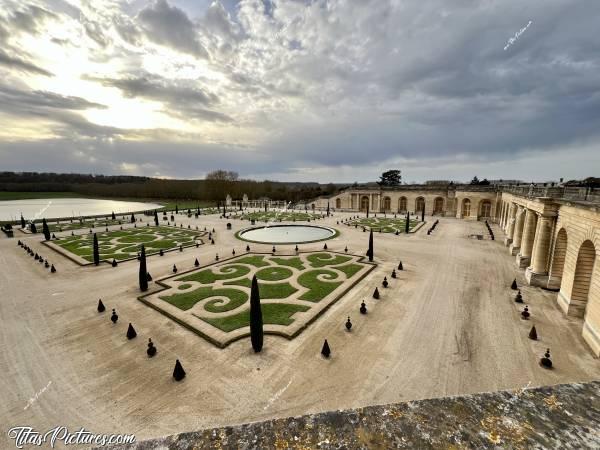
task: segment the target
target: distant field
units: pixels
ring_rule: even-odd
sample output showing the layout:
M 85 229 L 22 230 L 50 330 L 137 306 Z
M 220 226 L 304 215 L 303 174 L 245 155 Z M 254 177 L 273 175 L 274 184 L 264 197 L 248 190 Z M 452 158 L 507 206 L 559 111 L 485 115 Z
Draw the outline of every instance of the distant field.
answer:
M 15 200 L 34 199 L 57 198 L 87 198 L 87 196 L 80 194 L 72 192 L 18 192 L 0 191 L 0 201 Z

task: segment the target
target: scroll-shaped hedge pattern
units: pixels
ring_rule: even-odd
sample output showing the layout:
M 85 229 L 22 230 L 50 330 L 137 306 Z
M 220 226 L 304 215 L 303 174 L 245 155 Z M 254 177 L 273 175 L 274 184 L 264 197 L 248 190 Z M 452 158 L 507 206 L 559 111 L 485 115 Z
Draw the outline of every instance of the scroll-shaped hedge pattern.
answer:
M 208 326 L 227 333 L 249 327 L 249 301 L 252 277 L 256 275 L 259 285 L 264 324 L 282 327 L 297 325 L 309 320 L 335 300 L 359 278 L 359 274 L 365 274 L 373 266 L 362 261 L 363 257 L 322 251 L 311 253 L 302 253 L 292 256 L 280 256 L 247 254 L 170 278 L 164 282 L 170 287 L 160 293 L 158 298 L 204 322 Z

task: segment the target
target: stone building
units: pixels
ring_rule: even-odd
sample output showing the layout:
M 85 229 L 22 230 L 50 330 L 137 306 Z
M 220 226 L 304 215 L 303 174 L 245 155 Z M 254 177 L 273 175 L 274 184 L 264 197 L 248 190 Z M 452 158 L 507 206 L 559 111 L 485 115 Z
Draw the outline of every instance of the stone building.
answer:
M 488 186 L 449 184 L 445 185 L 403 185 L 391 188 L 383 188 L 372 186 L 355 186 L 344 190 L 330 197 L 321 197 L 311 202 L 318 209 L 326 208 L 328 203 L 334 209 L 352 211 L 369 211 L 373 213 L 420 213 L 424 208 L 426 216 L 442 216 L 474 220 L 487 220 L 497 223 L 505 233 L 504 242 L 515 259 L 515 266 L 523 270 L 528 284 L 557 291 L 557 302 L 565 315 L 582 319 L 582 335 L 596 356 L 600 355 L 600 189 L 546 185 L 506 186 L 492 185 Z
M 506 234 L 504 242 L 515 257 L 515 264 L 525 271 L 525 275 L 529 284 L 558 291 L 557 303 L 566 315 L 583 319 L 582 334 L 596 356 L 600 355 L 600 196 L 589 189 L 553 188 L 541 190 L 537 187 L 529 188 L 508 188 L 502 192 L 497 221 Z
M 326 208 L 329 202 L 330 207 L 340 210 L 381 212 L 390 213 L 420 213 L 424 209 L 426 215 L 448 216 L 469 219 L 494 219 L 501 194 L 495 186 L 463 185 L 449 183 L 445 184 L 404 185 L 382 189 L 374 186 L 358 186 L 347 189 L 331 197 L 320 197 L 313 202 L 318 209 Z

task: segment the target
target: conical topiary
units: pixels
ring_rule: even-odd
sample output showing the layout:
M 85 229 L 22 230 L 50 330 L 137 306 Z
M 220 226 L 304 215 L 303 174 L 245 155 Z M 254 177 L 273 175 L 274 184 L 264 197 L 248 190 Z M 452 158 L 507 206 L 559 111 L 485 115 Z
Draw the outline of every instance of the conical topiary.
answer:
M 258 284 L 256 276 L 253 276 L 251 285 L 250 304 L 250 329 L 252 346 L 255 352 L 259 352 L 262 350 L 263 342 L 263 324 L 262 311 L 260 301 L 260 297 Z
M 514 301 L 517 303 L 523 303 L 522 295 L 520 290 L 518 290 L 518 292 L 515 297 Z
M 51 273 L 55 273 L 56 271 L 56 269 L 54 265 L 52 264 L 50 269 Z
M 350 331 L 352 327 L 352 325 L 349 315 L 348 318 L 345 324 L 345 326 L 348 332 L 349 331 Z
M 157 350 L 153 343 L 151 339 L 149 338 L 148 346 L 147 350 L 147 354 L 150 358 L 155 356 L 157 352 Z
M 248 244 L 246 247 L 246 252 L 249 252 L 250 251 L 250 247 Z
M 105 311 L 105 307 L 101 299 L 100 298 L 98 303 L 97 310 L 100 314 L 101 313 Z
M 142 244 L 141 248 L 140 261 L 138 279 L 139 277 L 139 286 L 141 291 L 144 292 L 148 289 L 147 268 L 146 261 L 145 246 Z
M 134 328 L 130 322 L 128 328 L 126 335 L 128 340 L 129 339 L 130 340 L 136 337 L 137 335 L 137 334 Z
M 196 257 L 194 264 L 195 267 L 198 267 L 200 265 L 198 260 Z
M 45 218 L 44 218 L 42 222 L 43 232 L 46 241 L 47 241 L 51 239 L 50 231 Z
M 398 265 L 398 270 L 401 271 L 403 270 L 403 265 L 401 260 Z
M 384 277 L 384 279 L 382 283 L 383 287 L 386 288 L 388 287 L 388 284 L 387 277 Z
M 395 269 L 394 268 L 391 274 L 391 277 L 395 279 L 397 276 Z
M 511 289 L 513 290 L 517 290 L 518 288 L 517 284 L 516 279 L 514 279 L 511 285 Z
M 367 314 L 367 310 L 365 302 L 363 301 L 361 304 L 360 309 L 360 313 L 363 314 Z
M 377 287 L 376 287 L 373 294 L 373 298 L 375 299 L 379 299 L 380 297 L 380 295 Z
M 118 320 L 118 315 L 116 313 L 115 309 L 112 309 L 112 313 L 111 318 L 110 318 L 113 323 L 116 324 Z
M 528 306 L 525 306 L 525 308 L 521 313 L 521 315 L 524 320 L 528 320 L 530 316 L 529 309 L 528 311 Z
M 550 351 L 551 350 L 547 349 L 544 355 L 545 356 L 540 359 L 540 365 L 545 368 L 550 369 L 552 369 L 553 365 L 553 364 L 550 358 Z
M 117 267 L 118 263 L 117 263 L 116 259 L 113 258 L 112 264 L 111 262 L 112 267 Z
M 181 381 L 186 375 L 186 373 L 183 368 L 179 360 L 177 358 L 173 374 L 173 378 L 177 381 Z
M 528 336 L 531 340 L 537 340 L 538 338 L 536 328 L 534 324 L 531 329 Z
M 368 258 L 372 263 L 374 255 L 373 242 L 373 232 L 371 229 L 369 237 L 369 245 L 367 253 Z
M 325 339 L 321 352 L 321 353 L 325 358 L 329 358 L 331 353 L 331 352 L 327 339 Z
M 327 250 L 328 248 L 326 242 L 323 247 L 324 250 Z

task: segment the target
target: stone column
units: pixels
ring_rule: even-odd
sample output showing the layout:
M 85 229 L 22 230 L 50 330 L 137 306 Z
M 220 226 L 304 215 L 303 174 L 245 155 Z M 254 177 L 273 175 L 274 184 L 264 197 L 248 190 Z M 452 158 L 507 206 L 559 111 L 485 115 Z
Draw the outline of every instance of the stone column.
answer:
M 517 205 L 511 202 L 509 209 L 508 221 L 507 228 L 507 236 L 504 242 L 506 246 L 509 246 L 513 240 L 514 232 L 516 217 Z
M 510 251 L 513 256 L 517 255 L 520 249 L 521 244 L 524 221 L 525 212 L 525 208 L 521 206 L 518 206 L 518 211 L 516 214 L 514 230 L 513 235 L 513 239 L 512 243 L 510 247 Z
M 538 220 L 538 227 L 535 239 L 533 252 L 531 261 L 531 265 L 526 271 L 526 279 L 530 285 L 539 286 L 545 286 L 548 281 L 548 262 L 551 244 L 552 232 L 555 217 L 549 216 L 540 216 Z
M 531 259 L 531 254 L 534 242 L 537 223 L 537 218 L 536 213 L 532 210 L 526 209 L 525 213 L 524 226 L 520 250 L 516 258 L 516 263 L 518 267 L 525 268 L 529 266 Z

